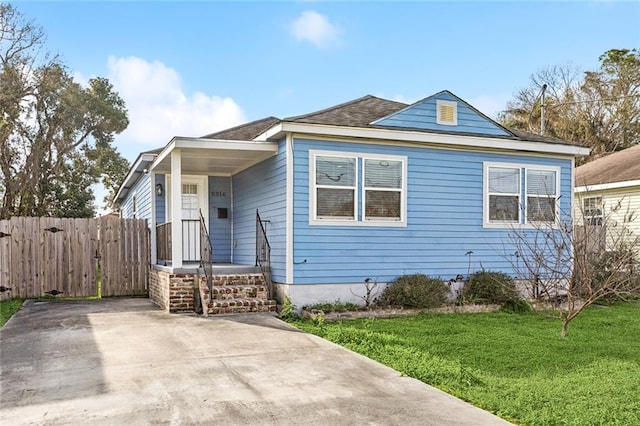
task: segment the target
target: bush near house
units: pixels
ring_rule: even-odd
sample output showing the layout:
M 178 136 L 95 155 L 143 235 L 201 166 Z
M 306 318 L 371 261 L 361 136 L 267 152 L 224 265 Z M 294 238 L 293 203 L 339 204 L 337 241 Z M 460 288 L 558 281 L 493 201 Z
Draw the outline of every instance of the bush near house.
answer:
M 410 308 L 433 308 L 441 306 L 446 303 L 449 290 L 446 284 L 439 278 L 430 277 L 423 274 L 414 274 L 412 275 L 404 275 L 397 278 L 386 287 L 380 296 L 377 304 L 380 306 L 398 306 Z
M 512 302 L 518 301 L 521 299 L 517 291 L 515 281 L 509 276 L 501 272 L 485 271 L 480 271 L 471 275 L 461 292 L 462 303 L 497 304 L 503 305 Z

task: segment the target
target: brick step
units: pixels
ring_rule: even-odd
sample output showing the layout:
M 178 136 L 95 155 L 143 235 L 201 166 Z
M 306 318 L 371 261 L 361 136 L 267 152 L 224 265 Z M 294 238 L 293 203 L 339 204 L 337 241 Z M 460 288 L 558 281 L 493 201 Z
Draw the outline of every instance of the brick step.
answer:
M 208 312 L 213 315 L 218 314 L 251 313 L 249 312 L 276 312 L 276 301 L 260 298 L 253 298 L 251 299 L 213 300 L 208 306 Z
M 268 296 L 268 290 L 266 286 L 262 285 L 231 285 L 227 286 L 213 286 L 212 291 L 212 299 L 236 299 L 267 298 Z M 204 292 L 208 297 L 208 289 Z
M 259 273 L 257 274 L 240 274 L 218 275 L 213 275 L 212 279 L 212 283 L 214 287 L 228 286 L 244 286 L 251 285 L 264 286 L 265 284 L 264 277 Z

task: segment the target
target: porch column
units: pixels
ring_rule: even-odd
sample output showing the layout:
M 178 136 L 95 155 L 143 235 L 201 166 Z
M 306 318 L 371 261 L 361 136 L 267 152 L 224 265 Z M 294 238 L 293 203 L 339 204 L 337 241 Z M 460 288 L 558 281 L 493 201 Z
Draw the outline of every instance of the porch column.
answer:
M 181 153 L 180 149 L 174 149 L 171 153 L 171 219 L 172 251 L 172 268 L 181 268 L 183 259 L 182 257 L 183 251 L 182 244 L 183 240 L 182 231 L 182 204 L 181 163 Z

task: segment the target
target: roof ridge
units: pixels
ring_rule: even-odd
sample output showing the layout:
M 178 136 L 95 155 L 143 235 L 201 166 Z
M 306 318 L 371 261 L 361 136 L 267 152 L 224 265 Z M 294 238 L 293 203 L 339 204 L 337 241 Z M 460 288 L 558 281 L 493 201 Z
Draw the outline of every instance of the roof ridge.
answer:
M 388 102 L 394 102 L 399 104 L 406 105 L 404 103 L 390 100 L 382 98 L 368 94 L 359 98 L 354 99 L 329 107 L 309 113 L 295 116 L 291 116 L 283 119 L 283 121 L 292 121 L 310 117 L 321 114 L 338 109 L 361 102 L 372 99 L 377 99 L 382 100 Z

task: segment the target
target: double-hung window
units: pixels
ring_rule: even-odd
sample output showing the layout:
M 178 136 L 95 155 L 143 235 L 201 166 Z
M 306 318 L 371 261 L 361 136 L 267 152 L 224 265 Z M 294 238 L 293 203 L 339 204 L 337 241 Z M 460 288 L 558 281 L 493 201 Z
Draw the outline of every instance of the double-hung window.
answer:
M 560 168 L 552 167 L 503 163 L 485 163 L 484 168 L 484 226 L 493 227 L 507 226 L 517 224 L 552 223 L 556 222 L 558 211 L 557 201 L 559 197 L 559 184 Z
M 583 199 L 583 215 L 585 222 L 585 224 L 593 226 L 602 226 L 603 222 L 603 202 L 601 196 L 597 196 L 595 197 L 589 197 Z
M 356 157 L 340 156 L 319 155 L 315 157 L 315 183 L 316 219 L 339 219 L 352 221 L 356 219 L 356 210 L 357 190 L 356 186 L 357 166 L 357 161 Z
M 319 151 L 310 152 L 310 223 L 316 225 L 391 226 L 406 226 L 406 157 L 399 156 Z

